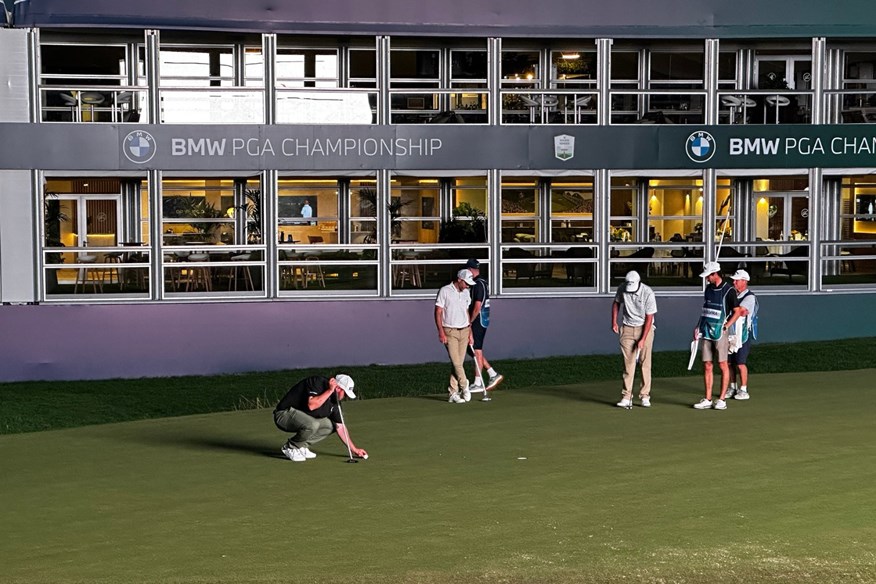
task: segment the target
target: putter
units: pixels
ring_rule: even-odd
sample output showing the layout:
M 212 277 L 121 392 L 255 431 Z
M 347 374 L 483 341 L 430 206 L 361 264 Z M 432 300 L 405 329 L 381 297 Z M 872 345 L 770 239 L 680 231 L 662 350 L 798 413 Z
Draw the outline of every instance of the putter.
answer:
M 349 457 L 345 462 L 350 463 L 358 463 L 358 460 L 354 459 L 349 443 L 350 439 L 351 441 L 349 430 L 345 424 L 342 410 L 340 400 L 338 397 L 338 404 L 339 415 L 341 419 L 341 423 L 347 431 L 347 439 L 346 443 Z
M 469 344 L 469 349 L 473 358 L 475 366 L 476 373 L 482 374 L 482 370 L 473 346 L 473 344 Z M 483 396 L 480 401 L 491 401 L 492 398 L 489 395 L 489 394 L 484 385 Z M 476 375 L 477 380 L 478 375 Z

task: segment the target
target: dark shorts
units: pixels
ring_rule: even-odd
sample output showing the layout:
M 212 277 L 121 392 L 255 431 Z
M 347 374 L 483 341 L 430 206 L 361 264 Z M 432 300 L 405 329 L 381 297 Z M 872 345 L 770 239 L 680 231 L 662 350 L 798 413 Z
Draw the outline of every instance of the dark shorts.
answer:
M 487 329 L 480 324 L 479 320 L 475 320 L 475 321 L 472 325 L 473 347 L 477 350 L 482 350 L 484 338 L 486 334 Z
M 736 353 L 731 353 L 728 360 L 730 364 L 735 365 L 745 365 L 751 348 L 751 341 L 750 339 L 744 343 Z

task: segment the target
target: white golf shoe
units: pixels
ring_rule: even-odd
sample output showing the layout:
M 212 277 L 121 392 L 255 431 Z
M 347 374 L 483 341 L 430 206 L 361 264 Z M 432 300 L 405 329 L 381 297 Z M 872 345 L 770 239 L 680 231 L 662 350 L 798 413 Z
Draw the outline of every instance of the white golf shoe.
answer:
M 300 449 L 303 453 L 306 459 L 312 459 L 317 457 L 317 454 L 313 452 L 307 447 L 306 446 Z
M 469 402 L 471 399 L 471 393 L 470 389 L 467 387 L 462 390 L 462 398 L 464 402 Z
M 460 396 L 458 392 L 452 392 L 449 397 L 448 402 L 451 403 L 465 403 L 465 400 Z
M 304 452 L 299 448 L 291 446 L 284 445 L 281 450 L 286 457 L 290 460 L 294 462 L 301 462 L 306 461 L 306 457 Z
M 733 397 L 737 400 L 748 400 L 750 397 L 748 391 L 744 391 L 740 390 Z
M 733 398 L 736 394 L 737 393 L 737 389 L 733 387 L 728 387 L 727 391 L 725 395 L 725 399 L 729 399 Z
M 697 403 L 692 406 L 696 409 L 704 410 L 702 409 L 711 409 L 712 407 L 712 401 L 704 398 Z
M 650 397 L 646 396 L 641 399 L 641 403 L 642 407 L 648 408 L 652 406 L 651 405 Z
M 504 375 L 498 374 L 490 377 L 487 385 L 485 390 L 492 390 L 500 384 L 504 379 Z
M 630 408 L 632 405 L 632 399 L 623 398 L 623 399 L 616 404 L 618 407 L 625 408 Z
M 719 410 L 725 410 L 727 409 L 727 405 L 725 400 L 719 399 L 715 402 L 715 403 L 713 407 L 714 409 Z

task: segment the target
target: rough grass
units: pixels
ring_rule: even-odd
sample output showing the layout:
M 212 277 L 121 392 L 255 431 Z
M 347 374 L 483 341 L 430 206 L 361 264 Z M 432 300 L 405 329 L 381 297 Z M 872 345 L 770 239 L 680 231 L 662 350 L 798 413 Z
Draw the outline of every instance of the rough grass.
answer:
M 414 365 L 351 367 L 334 370 L 316 369 L 248 373 L 236 375 L 123 379 L 99 381 L 0 383 L 0 434 L 28 432 L 96 424 L 255 408 L 273 407 L 288 387 L 302 377 L 314 374 L 331 375 L 343 369 L 356 379 L 358 392 L 364 399 L 438 394 L 445 390 L 449 364 L 441 362 Z M 876 367 L 876 338 L 860 338 L 835 341 L 755 345 L 749 363 L 752 374 L 804 371 L 833 371 Z M 493 364 L 507 377 L 502 386 L 510 389 L 595 381 L 619 380 L 622 364 L 619 354 L 558 357 L 534 360 L 498 360 Z M 699 365 L 691 372 L 685 371 L 689 355 L 685 352 L 659 352 L 654 354 L 653 373 L 655 377 L 700 376 L 702 371 Z

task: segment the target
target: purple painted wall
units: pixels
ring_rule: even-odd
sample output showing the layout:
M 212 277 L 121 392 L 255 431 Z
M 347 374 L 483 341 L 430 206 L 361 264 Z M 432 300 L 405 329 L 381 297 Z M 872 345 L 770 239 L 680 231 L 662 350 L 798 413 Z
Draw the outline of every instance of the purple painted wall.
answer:
M 415 363 L 445 361 L 446 355 L 438 341 L 433 318 L 433 300 L 299 302 L 295 301 L 177 304 L 52 306 L 2 306 L 0 313 L 5 333 L 0 341 L 0 381 L 128 378 L 229 373 L 293 368 Z M 492 319 L 486 347 L 490 360 L 615 352 L 617 340 L 610 329 L 610 298 L 493 298 Z M 876 324 L 872 293 L 834 295 L 761 296 L 760 342 L 811 340 L 873 336 Z M 686 350 L 702 302 L 698 296 L 658 297 L 656 350 Z

